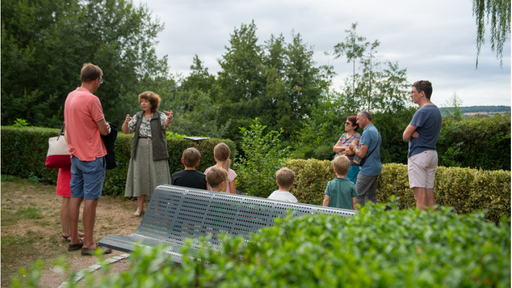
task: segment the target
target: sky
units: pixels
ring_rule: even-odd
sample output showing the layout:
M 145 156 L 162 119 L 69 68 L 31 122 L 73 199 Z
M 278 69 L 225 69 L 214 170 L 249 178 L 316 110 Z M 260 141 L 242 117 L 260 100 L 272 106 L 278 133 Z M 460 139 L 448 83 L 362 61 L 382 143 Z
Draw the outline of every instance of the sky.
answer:
M 333 89 L 340 90 L 345 78 L 352 74 L 352 65 L 343 58 L 335 59 L 331 56 L 326 56 L 324 52 L 333 51 L 335 45 L 345 40 L 352 23 L 358 22 L 356 33 L 371 42 L 379 39 L 378 56 L 380 61 L 398 62 L 401 69 L 407 68 L 407 77 L 409 84 L 419 80 L 430 80 L 433 86 L 432 102 L 440 107 L 447 107 L 454 94 L 462 101 L 461 106 L 490 105 L 511 105 L 511 55 L 510 34 L 503 52 L 503 68 L 487 43 L 481 49 L 478 69 L 476 69 L 476 26 L 472 11 L 472 0 L 434 0 L 428 1 L 406 0 L 375 0 L 357 1 L 337 0 L 295 1 L 281 0 L 135 0 L 134 4 L 146 4 L 154 17 L 164 24 L 164 30 L 157 35 L 156 54 L 160 58 L 167 54 L 171 72 L 185 76 L 189 75 L 195 53 L 214 76 L 221 70 L 218 61 L 226 51 L 231 35 L 242 24 L 249 24 L 254 20 L 257 30 L 258 44 L 264 44 L 272 34 L 276 36 L 283 34 L 287 44 L 292 41 L 291 32 L 300 33 L 304 42 L 315 51 L 314 58 L 318 65 L 333 65 L 337 75 L 333 82 Z

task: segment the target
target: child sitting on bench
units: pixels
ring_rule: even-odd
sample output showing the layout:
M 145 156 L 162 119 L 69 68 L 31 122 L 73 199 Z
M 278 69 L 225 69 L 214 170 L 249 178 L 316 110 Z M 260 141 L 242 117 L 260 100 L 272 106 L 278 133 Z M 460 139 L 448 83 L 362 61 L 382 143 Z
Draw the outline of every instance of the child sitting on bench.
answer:
M 214 166 L 212 167 L 211 167 L 207 175 L 206 176 L 207 183 L 212 187 L 211 191 L 220 192 L 225 192 L 227 187 L 228 173 L 224 168 Z
M 182 156 L 181 161 L 184 165 L 185 169 L 177 172 L 172 175 L 172 179 L 171 184 L 174 185 L 186 187 L 206 190 L 207 188 L 206 179 L 205 174 L 201 172 L 196 170 L 195 168 L 200 162 L 201 155 L 199 151 L 195 148 L 191 147 L 184 150 Z
M 268 198 L 269 199 L 298 203 L 298 201 L 294 195 L 289 192 L 294 182 L 294 177 L 295 175 L 293 171 L 287 168 L 280 168 L 276 173 L 276 181 L 279 189 L 273 192 Z

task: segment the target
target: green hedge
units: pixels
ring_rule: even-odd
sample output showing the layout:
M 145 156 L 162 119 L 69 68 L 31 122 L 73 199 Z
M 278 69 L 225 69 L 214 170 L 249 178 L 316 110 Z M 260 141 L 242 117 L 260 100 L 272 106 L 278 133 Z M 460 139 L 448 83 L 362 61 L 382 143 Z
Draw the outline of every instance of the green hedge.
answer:
M 24 178 L 37 177 L 40 181 L 48 183 L 55 183 L 57 178 L 58 169 L 49 169 L 44 165 L 48 148 L 48 138 L 57 136 L 60 130 L 56 129 L 33 127 L 20 128 L 8 127 L 3 126 L 1 129 L 2 142 L 1 153 L 2 174 L 13 175 Z M 169 165 L 171 174 L 184 169 L 181 159 L 182 153 L 186 148 L 193 147 L 197 148 L 201 154 L 201 161 L 196 169 L 202 171 L 215 164 L 213 153 L 214 146 L 223 141 L 230 147 L 231 151 L 235 151 L 235 144 L 230 140 L 211 139 L 207 140 L 195 141 L 184 139 L 181 137 L 168 132 L 167 141 L 167 145 L 169 153 Z M 106 176 L 103 188 L 104 195 L 124 195 L 124 191 L 128 166 L 130 157 L 130 151 L 132 135 L 126 135 L 120 132 L 115 143 L 115 153 L 119 166 L 114 169 L 108 170 Z M 231 158 L 233 162 L 235 152 L 232 152 Z
M 459 168 L 437 167 L 434 190 L 437 204 L 454 208 L 457 213 L 462 214 L 470 213 L 476 210 L 485 210 L 486 219 L 496 222 L 502 216 L 510 217 L 511 197 L 511 171 L 488 171 L 466 168 Z M 336 177 L 332 167 L 332 161 L 311 159 L 307 160 L 295 160 L 287 160 L 284 165 L 295 172 L 295 183 L 291 191 L 297 198 L 299 202 L 320 205 L 324 197 L 324 193 L 327 182 Z M 409 187 L 407 165 L 390 163 L 383 165 L 382 174 L 378 177 L 377 199 L 379 203 L 387 202 L 392 195 L 399 197 L 398 201 L 401 208 L 415 207 L 415 201 L 412 191 Z
M 212 251 L 204 248 L 199 254 L 184 246 L 181 251 L 184 255 L 182 265 L 176 265 L 167 257 L 162 258 L 164 248 L 154 249 L 137 248 L 129 257 L 130 269 L 117 274 L 92 275 L 86 272 L 85 281 L 91 287 L 365 287 L 511 287 L 511 256 L 510 225 L 502 223 L 498 225 L 484 221 L 481 214 L 456 215 L 445 206 L 433 213 L 411 210 L 394 209 L 395 204 L 366 206 L 352 217 L 343 218 L 335 215 L 316 214 L 293 218 L 278 218 L 275 225 L 261 229 L 248 244 L 243 238 L 222 237 L 220 249 Z M 14 287 L 26 287 L 33 275 L 37 284 L 38 270 L 13 280 Z M 198 257 L 203 261 L 191 261 L 191 255 Z M 78 284 L 71 283 L 69 287 L 78 287 Z
M 506 115 L 497 114 L 491 117 L 479 117 L 475 116 L 459 121 L 450 120 L 450 118 L 444 117 L 440 135 L 438 141 L 439 161 L 439 165 L 452 167 L 454 166 L 476 168 L 487 170 L 511 170 L 511 119 L 510 114 Z

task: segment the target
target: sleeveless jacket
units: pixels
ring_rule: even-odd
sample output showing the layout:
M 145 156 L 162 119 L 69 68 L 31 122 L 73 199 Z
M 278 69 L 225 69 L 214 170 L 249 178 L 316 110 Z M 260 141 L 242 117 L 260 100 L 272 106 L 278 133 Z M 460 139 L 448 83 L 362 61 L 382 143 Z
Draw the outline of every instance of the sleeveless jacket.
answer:
M 156 161 L 164 160 L 169 158 L 168 153 L 166 142 L 166 131 L 161 128 L 160 116 L 161 112 L 155 111 L 150 120 L 151 132 L 152 138 L 153 156 L 153 160 Z M 132 139 L 131 152 L 131 157 L 135 160 L 138 143 L 140 125 L 144 116 L 144 111 L 142 111 L 137 114 L 137 120 L 135 130 L 134 138 Z

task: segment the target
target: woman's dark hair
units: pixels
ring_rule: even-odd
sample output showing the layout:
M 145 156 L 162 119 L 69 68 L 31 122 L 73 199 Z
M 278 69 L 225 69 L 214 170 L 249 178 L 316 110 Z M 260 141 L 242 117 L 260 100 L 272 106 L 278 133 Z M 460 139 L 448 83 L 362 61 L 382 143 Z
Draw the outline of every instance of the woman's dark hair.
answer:
M 359 126 L 357 123 L 357 117 L 355 115 L 351 115 L 346 117 L 346 120 L 352 123 L 352 126 L 355 126 L 355 130 L 356 130 L 360 127 Z

